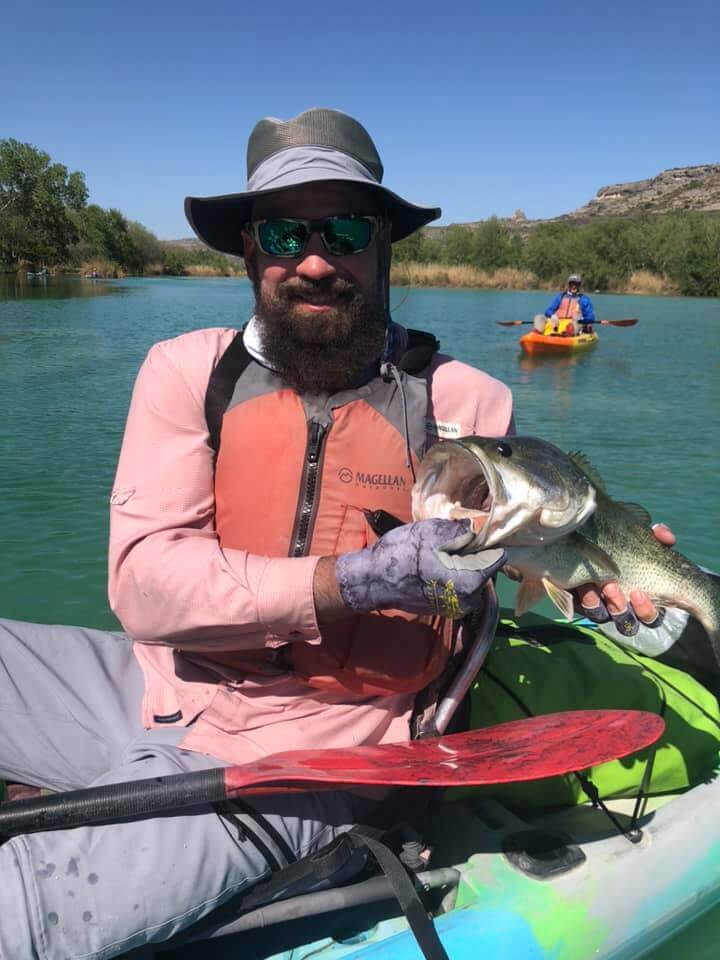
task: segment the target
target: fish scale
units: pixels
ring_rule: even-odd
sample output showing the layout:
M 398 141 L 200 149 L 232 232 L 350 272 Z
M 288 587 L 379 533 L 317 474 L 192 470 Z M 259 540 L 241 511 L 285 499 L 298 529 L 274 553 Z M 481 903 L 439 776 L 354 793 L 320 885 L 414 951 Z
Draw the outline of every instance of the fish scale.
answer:
M 639 504 L 628 504 L 610 499 L 596 470 L 581 453 L 567 454 L 551 443 L 534 437 L 491 438 L 472 436 L 435 444 L 420 464 L 413 493 L 413 508 L 415 520 L 432 516 L 471 517 L 476 534 L 475 549 L 502 545 L 508 553 L 508 566 L 520 580 L 516 612 L 523 613 L 547 594 L 568 619 L 572 616 L 573 600 L 570 591 L 585 583 L 603 583 L 616 579 L 626 594 L 637 588 L 647 593 L 655 604 L 686 610 L 704 626 L 720 664 L 720 584 L 680 552 L 661 544 L 652 533 L 649 514 Z M 487 510 L 466 506 L 485 500 L 484 492 L 488 487 L 491 495 Z

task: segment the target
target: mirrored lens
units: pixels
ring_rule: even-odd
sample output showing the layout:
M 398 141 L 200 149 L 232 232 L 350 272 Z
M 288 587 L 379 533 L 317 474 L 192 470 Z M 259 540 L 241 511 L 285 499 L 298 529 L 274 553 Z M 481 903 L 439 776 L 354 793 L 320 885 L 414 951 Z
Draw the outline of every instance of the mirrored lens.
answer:
M 371 220 L 362 218 L 340 217 L 332 217 L 327 220 L 323 232 L 323 238 L 329 251 L 336 255 L 344 255 L 359 252 L 367 248 L 371 242 L 373 224 Z
M 258 236 L 261 249 L 269 255 L 280 257 L 295 257 L 300 256 L 306 244 L 309 235 L 306 225 L 302 222 L 286 219 L 273 219 L 261 223 L 258 228 Z

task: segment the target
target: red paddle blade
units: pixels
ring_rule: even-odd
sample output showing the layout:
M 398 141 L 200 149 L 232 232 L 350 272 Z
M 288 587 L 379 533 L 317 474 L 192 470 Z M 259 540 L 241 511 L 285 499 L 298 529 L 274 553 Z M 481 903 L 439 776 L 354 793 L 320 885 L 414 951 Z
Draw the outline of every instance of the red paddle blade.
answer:
M 558 713 L 518 720 L 487 728 L 430 739 L 394 744 L 313 751 L 293 751 L 277 754 L 250 764 L 227 768 L 225 774 L 226 796 L 254 793 L 289 792 L 299 789 L 334 789 L 340 786 L 363 785 L 426 786 L 488 785 L 539 779 L 585 769 L 641 750 L 659 739 L 666 727 L 662 718 L 652 713 L 629 710 L 590 710 Z
M 638 323 L 638 318 L 626 318 L 628 319 L 610 320 L 601 320 L 600 322 L 601 324 L 618 326 L 623 327 L 633 326 Z

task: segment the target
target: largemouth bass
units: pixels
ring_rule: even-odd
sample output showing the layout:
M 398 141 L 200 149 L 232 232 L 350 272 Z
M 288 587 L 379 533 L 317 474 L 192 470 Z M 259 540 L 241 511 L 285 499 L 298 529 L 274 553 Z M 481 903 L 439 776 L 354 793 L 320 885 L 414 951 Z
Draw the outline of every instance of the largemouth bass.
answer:
M 507 573 L 520 580 L 516 601 L 516 614 L 522 614 L 547 595 L 568 620 L 574 615 L 574 601 L 570 591 L 583 584 L 616 580 L 627 595 L 633 588 L 645 591 L 656 605 L 685 609 L 704 626 L 720 663 L 720 587 L 711 577 L 680 553 L 658 542 L 651 529 L 651 517 L 641 505 L 611 500 L 594 466 L 581 453 L 566 453 L 546 441 L 530 437 L 487 438 L 474 436 L 436 443 L 420 464 L 412 494 L 413 519 L 470 517 L 476 536 L 474 550 L 499 545 L 508 551 Z

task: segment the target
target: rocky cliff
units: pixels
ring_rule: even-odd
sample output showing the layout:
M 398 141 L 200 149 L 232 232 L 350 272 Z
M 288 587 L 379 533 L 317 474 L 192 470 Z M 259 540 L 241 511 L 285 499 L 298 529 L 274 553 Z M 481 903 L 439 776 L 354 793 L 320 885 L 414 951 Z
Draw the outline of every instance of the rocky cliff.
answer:
M 523 236 L 537 223 L 574 221 L 578 223 L 585 223 L 597 218 L 666 213 L 673 211 L 700 211 L 720 214 L 720 163 L 676 168 L 666 170 L 651 178 L 601 187 L 594 198 L 574 211 L 544 220 L 529 220 L 521 210 L 516 210 L 512 216 L 502 220 Z M 202 243 L 194 237 L 168 242 L 174 245 L 190 247 L 203 247 Z M 442 235 L 447 228 L 440 226 L 429 226 L 423 230 L 429 237 Z M 470 221 L 465 224 L 471 226 L 477 225 L 480 221 Z
M 644 213 L 661 213 L 686 210 L 712 212 L 720 212 L 720 164 L 706 164 L 697 166 L 673 168 L 662 172 L 653 178 L 601 187 L 594 198 L 585 205 L 557 219 L 589 220 L 596 217 L 623 216 Z
M 499 218 L 520 236 L 526 236 L 536 224 L 558 222 L 583 224 L 601 218 L 637 216 L 643 214 L 658 214 L 679 211 L 697 211 L 720 214 L 720 164 L 706 164 L 697 166 L 674 168 L 662 172 L 651 178 L 601 187 L 594 198 L 584 205 L 571 212 L 542 220 L 529 220 L 522 210 L 516 210 L 510 218 Z M 446 231 L 447 227 L 425 227 L 425 235 L 439 237 Z M 463 225 L 477 226 L 481 221 L 470 221 Z

